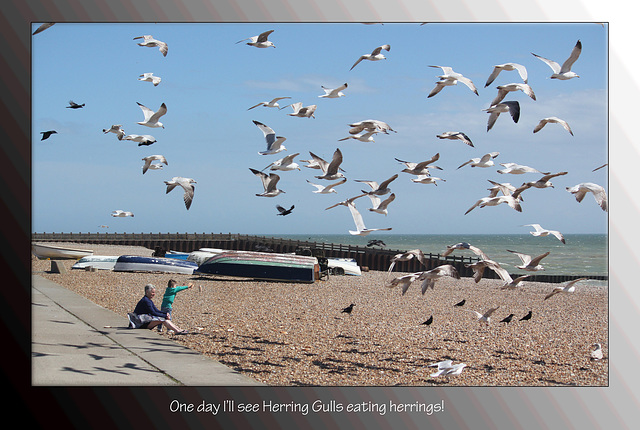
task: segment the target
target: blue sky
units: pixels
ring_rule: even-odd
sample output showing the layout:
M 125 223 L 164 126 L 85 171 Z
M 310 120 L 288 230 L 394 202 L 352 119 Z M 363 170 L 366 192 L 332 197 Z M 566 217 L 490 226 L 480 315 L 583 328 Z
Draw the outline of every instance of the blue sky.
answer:
M 607 216 L 589 194 L 580 204 L 564 187 L 590 181 L 608 188 L 608 169 L 592 170 L 608 161 L 607 80 L 607 28 L 599 24 L 383 24 L 186 24 L 58 24 L 32 38 L 32 181 L 33 205 L 32 228 L 33 232 L 220 232 L 270 234 L 301 233 L 345 234 L 354 227 L 350 213 L 343 205 L 325 212 L 325 208 L 365 189 L 354 179 L 382 181 L 398 173 L 390 188 L 397 195 L 386 216 L 367 211 L 369 199 L 355 201 L 368 228 L 392 227 L 391 233 L 464 233 L 527 234 L 522 225 L 534 223 L 566 233 L 607 233 Z M 306 181 L 329 183 L 315 178 L 319 171 L 302 167 L 300 171 L 278 172 L 284 194 L 271 199 L 254 196 L 263 190 L 260 181 L 248 168 L 261 169 L 284 155 L 300 152 L 296 160 L 309 159 L 309 151 L 329 160 L 337 147 L 343 152 L 347 182 L 337 188 L 338 194 L 317 195 Z M 495 163 L 517 162 L 545 171 L 570 173 L 554 180 L 554 189 L 529 189 L 523 195 L 522 214 L 504 205 L 465 211 L 488 192 L 489 180 L 518 184 L 539 179 L 540 174 L 500 175 L 497 168 L 456 168 L 469 159 L 494 151 L 500 152 Z M 514 62 L 526 65 L 536 102 L 521 92 L 508 94 L 506 100 L 519 100 L 522 114 L 517 124 L 503 114 L 488 133 L 486 109 L 497 93 L 496 86 L 522 81 L 516 72 L 504 72 L 487 88 L 483 87 L 495 64 Z M 446 180 L 435 185 L 414 184 L 394 158 L 421 162 L 438 153 L 441 170 L 431 174 Z M 349 123 L 373 118 L 387 122 L 397 133 L 375 135 L 375 143 L 338 140 L 348 136 Z M 581 77 L 566 81 L 550 80 L 551 69 L 530 52 L 562 63 L 579 38 L 584 50 L 573 68 Z M 479 97 L 460 84 L 427 99 L 441 71 L 428 65 L 450 66 L 475 82 Z M 279 96 L 292 97 L 283 101 L 318 105 L 314 119 L 290 117 L 291 109 L 247 108 Z M 258 155 L 265 147 L 263 135 L 251 120 L 261 121 L 286 138 L 287 151 L 272 155 Z M 179 188 L 166 195 L 165 181 L 177 175 L 197 180 L 193 205 L 186 211 Z M 152 129 L 136 124 L 143 117 L 136 101 L 154 109 L 166 103 L 165 129 Z M 127 134 L 152 134 L 158 141 L 149 147 L 101 133 L 113 124 L 122 124 Z M 276 48 L 258 49 L 236 41 L 270 30 Z M 385 43 L 392 47 L 382 62 L 364 62 L 349 70 L 358 57 Z M 537 134 L 531 133 L 539 119 L 557 115 L 570 124 L 574 137 L 557 125 L 549 125 Z M 166 58 L 156 48 L 139 47 L 134 37 L 149 34 L 170 45 Z M 142 156 L 164 154 L 169 166 L 142 174 Z M 463 131 L 475 143 L 473 149 L 459 141 L 439 140 L 435 135 L 447 131 Z M 342 99 L 323 99 L 321 86 L 334 87 L 347 82 L 348 86 Z M 147 71 L 163 78 L 157 87 L 137 79 Z M 296 207 L 290 216 L 276 216 L 275 204 Z M 117 209 L 134 212 L 135 218 L 112 218 L 109 213 Z M 66 109 L 69 99 L 87 105 L 82 109 Z M 40 132 L 53 129 L 59 133 L 42 142 Z

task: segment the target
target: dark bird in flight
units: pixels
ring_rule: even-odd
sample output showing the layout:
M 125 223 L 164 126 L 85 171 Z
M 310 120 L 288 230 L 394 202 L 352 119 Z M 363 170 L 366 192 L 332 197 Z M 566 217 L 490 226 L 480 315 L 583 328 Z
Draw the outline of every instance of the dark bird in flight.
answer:
M 457 303 L 453 306 L 458 306 L 460 307 L 464 305 L 466 301 L 464 298 L 463 300 L 458 303 Z
M 57 131 L 53 130 L 48 130 L 50 131 L 45 131 L 40 133 L 44 136 L 42 136 L 41 140 L 45 140 L 49 138 L 52 134 L 57 134 Z
M 86 105 L 84 104 L 78 104 L 70 100 L 69 102 L 69 106 L 66 107 L 68 108 L 75 109 L 82 108 Z
M 431 315 L 426 321 L 421 324 L 424 325 L 431 325 L 431 324 L 433 321 L 433 315 Z
M 514 315 L 515 314 L 511 314 L 509 315 L 499 322 L 509 323 L 512 319 Z
M 526 320 L 530 320 L 532 316 L 532 311 L 529 311 L 525 316 L 520 319 L 520 321 Z
M 279 212 L 277 215 L 285 216 L 291 213 L 295 206 L 293 205 L 288 209 L 286 209 L 283 207 L 279 205 L 276 205 L 276 207 Z
M 385 247 L 386 245 L 382 240 L 378 240 L 372 239 L 371 241 L 370 239 L 366 246 L 368 247 L 377 246 Z
M 345 308 L 340 312 L 345 313 L 351 314 L 352 311 L 355 304 L 350 304 L 349 306 Z

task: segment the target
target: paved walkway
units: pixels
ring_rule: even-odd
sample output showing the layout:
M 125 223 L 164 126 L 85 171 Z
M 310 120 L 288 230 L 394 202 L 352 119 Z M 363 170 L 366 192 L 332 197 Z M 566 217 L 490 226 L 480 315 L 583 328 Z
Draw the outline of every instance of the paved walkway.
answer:
M 99 306 L 85 298 L 35 273 L 32 277 L 32 385 L 37 386 L 111 386 L 115 385 L 132 386 L 259 386 L 263 384 L 241 374 L 154 331 L 129 329 L 126 318 Z

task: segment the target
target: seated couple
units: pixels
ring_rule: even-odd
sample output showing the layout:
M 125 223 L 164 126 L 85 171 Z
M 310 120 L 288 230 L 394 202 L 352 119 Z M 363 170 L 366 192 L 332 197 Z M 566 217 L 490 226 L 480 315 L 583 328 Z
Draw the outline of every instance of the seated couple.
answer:
M 145 285 L 145 295 L 137 304 L 133 312 L 128 314 L 129 326 L 131 328 L 152 329 L 161 324 L 169 330 L 173 330 L 177 334 L 187 334 L 187 330 L 182 330 L 178 327 L 170 320 L 171 316 L 170 312 L 160 311 L 155 305 L 152 300 L 156 293 L 155 285 L 150 284 Z

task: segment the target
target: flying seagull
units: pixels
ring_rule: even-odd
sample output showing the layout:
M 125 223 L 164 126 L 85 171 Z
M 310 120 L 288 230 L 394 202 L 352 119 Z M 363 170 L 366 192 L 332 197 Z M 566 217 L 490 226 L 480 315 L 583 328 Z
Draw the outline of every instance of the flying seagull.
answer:
M 416 178 L 412 178 L 411 181 L 415 183 L 426 184 L 433 184 L 437 186 L 437 181 L 441 181 L 446 182 L 446 180 L 438 177 L 434 177 L 429 175 L 420 175 Z
M 441 139 L 460 140 L 464 143 L 472 147 L 475 147 L 470 139 L 466 134 L 462 132 L 457 132 L 449 131 L 437 135 L 435 136 Z
M 136 142 L 138 142 L 138 146 L 148 146 L 156 142 L 156 140 L 153 136 L 149 135 L 141 135 L 134 134 L 130 135 L 126 135 L 123 139 L 124 140 L 128 140 Z
M 390 203 L 394 201 L 396 197 L 395 193 L 391 193 L 389 197 L 382 201 L 378 196 L 372 194 L 368 194 L 371 201 L 373 207 L 368 209 L 369 211 L 385 215 L 386 216 L 388 212 L 387 208 Z
M 338 193 L 337 192 L 334 188 L 339 185 L 344 184 L 347 180 L 346 178 L 342 178 L 340 181 L 324 186 L 313 183 L 308 180 L 306 181 L 310 184 L 316 188 L 316 190 L 312 192 L 314 193 L 321 194 Z
M 104 129 L 102 130 L 105 134 L 110 132 L 116 134 L 118 139 L 118 140 L 122 140 L 125 136 L 126 135 L 124 130 L 122 129 L 122 125 L 113 125 L 108 129 Z
M 491 106 L 494 106 L 499 103 L 505 98 L 508 93 L 516 91 L 521 91 L 535 101 L 536 97 L 532 89 L 528 84 L 524 83 L 510 83 L 512 84 L 502 85 L 497 87 L 498 91 L 496 98 L 491 102 Z
M 546 300 L 557 294 L 562 293 L 571 293 L 575 292 L 575 284 L 580 281 L 588 279 L 589 278 L 584 277 L 572 280 L 566 283 L 564 286 L 560 287 L 555 287 L 552 291 L 551 293 L 550 293 L 545 296 L 544 300 Z
M 44 23 L 39 26 L 32 34 L 33 35 L 35 35 L 49 28 L 55 24 L 54 22 L 47 22 L 49 23 Z
M 504 280 L 510 279 L 510 276 L 506 270 L 500 266 L 500 264 L 492 260 L 488 259 L 481 259 L 480 261 L 473 263 L 469 264 L 465 264 L 465 267 L 472 269 L 474 273 L 473 279 L 477 283 L 482 279 L 485 269 L 488 268 L 492 270 L 497 273 L 500 278 Z
M 543 266 L 539 264 L 542 259 L 551 253 L 548 251 L 540 255 L 533 257 L 529 255 L 515 251 L 507 250 L 507 251 L 512 253 L 519 257 L 522 263 L 520 266 L 516 266 L 517 268 L 528 271 L 539 271 L 544 270 Z
M 292 107 L 293 112 L 286 115 L 290 116 L 306 118 L 310 118 L 311 117 L 315 119 L 314 113 L 317 108 L 317 105 L 311 105 L 304 107 L 303 106 L 302 102 L 297 102 L 288 106 Z
M 40 132 L 42 135 L 41 141 L 44 140 L 48 139 L 52 134 L 57 134 L 57 131 L 53 130 L 49 130 L 49 131 Z
M 518 212 L 522 212 L 521 206 L 518 200 L 512 195 L 505 195 L 507 196 L 484 197 L 476 201 L 476 203 L 465 212 L 465 215 L 472 211 L 476 206 L 482 208 L 486 206 L 496 206 L 500 204 L 505 203 Z
M 138 81 L 151 82 L 154 86 L 158 86 L 161 81 L 161 78 L 157 76 L 154 76 L 153 73 L 149 72 L 150 73 L 144 73 L 140 75 L 139 76 Z
M 473 167 L 478 167 L 485 168 L 490 167 L 494 165 L 493 159 L 497 157 L 501 153 L 497 152 L 493 152 L 485 154 L 479 158 L 473 158 L 459 166 L 457 169 L 459 169 L 469 164 Z
M 400 276 L 393 279 L 386 284 L 387 288 L 401 287 L 401 294 L 404 295 L 412 283 L 420 276 L 421 272 L 416 272 L 418 273 L 413 273 Z
M 522 186 L 532 187 L 537 188 L 552 188 L 554 187 L 550 179 L 560 176 L 566 175 L 569 172 L 559 172 L 552 174 L 547 174 L 538 180 L 534 182 L 527 182 L 522 184 Z
M 116 210 L 111 213 L 112 218 L 113 217 L 134 217 L 134 215 L 132 212 L 128 211 L 118 210 Z
M 332 205 L 324 209 L 328 210 L 338 206 L 347 206 L 352 203 L 358 198 L 366 196 L 366 194 L 362 194 L 355 196 L 339 202 Z
M 390 131 L 396 133 L 396 131 L 391 128 L 388 123 L 384 122 L 384 121 L 368 119 L 354 123 L 348 125 L 351 127 L 348 134 L 358 134 L 365 130 L 368 131 L 382 132 L 386 134 Z
M 374 195 L 379 196 L 388 194 L 391 190 L 388 185 L 397 178 L 399 174 L 395 174 L 379 184 L 375 181 L 367 180 L 355 180 L 355 182 L 366 183 L 371 189 L 371 191 L 366 191 L 362 190 L 362 192 L 368 195 Z
M 254 109 L 255 108 L 259 106 L 280 108 L 278 101 L 285 99 L 289 99 L 292 97 L 276 97 L 269 101 L 262 102 L 255 105 L 247 109 L 248 110 Z
M 420 162 L 419 163 L 406 161 L 395 158 L 398 162 L 405 165 L 405 169 L 402 170 L 402 172 L 407 173 L 418 176 L 421 175 L 429 175 L 429 169 L 431 168 L 435 169 L 442 170 L 439 166 L 429 166 L 440 158 L 440 153 L 436 153 L 431 159 Z
M 338 87 L 333 89 L 322 86 L 320 87 L 324 90 L 325 94 L 323 95 L 318 96 L 318 97 L 323 98 L 337 98 L 345 96 L 345 95 L 342 91 L 346 89 L 348 85 L 349 84 L 345 83 L 344 84 Z
M 490 114 L 487 125 L 487 132 L 491 129 L 495 123 L 499 115 L 502 113 L 508 112 L 511 116 L 514 122 L 517 123 L 519 119 L 520 115 L 520 107 L 519 102 L 515 101 L 505 101 L 486 109 L 482 110 Z
M 383 49 L 390 52 L 390 45 L 386 44 L 376 48 L 369 54 L 365 54 L 360 57 L 353 65 L 350 70 L 351 70 L 363 60 L 376 61 L 386 59 L 386 58 L 381 52 Z
M 274 197 L 285 192 L 277 188 L 277 184 L 280 179 L 280 176 L 274 173 L 267 174 L 251 168 L 250 169 L 252 173 L 260 178 L 264 189 L 263 193 L 257 194 L 255 196 L 270 197 Z
M 567 191 L 573 194 L 578 202 L 581 202 L 586 194 L 589 192 L 593 194 L 594 198 L 603 211 L 608 212 L 608 200 L 607 195 L 605 190 L 602 186 L 592 183 L 587 182 L 578 184 L 572 187 L 566 187 Z
M 448 378 L 450 376 L 460 375 L 463 370 L 467 365 L 464 363 L 460 363 L 453 365 L 451 361 L 452 360 L 448 360 L 443 362 L 433 364 L 428 366 L 438 366 L 438 371 L 434 373 L 430 374 L 430 377 L 434 377 L 445 376 Z
M 285 208 L 279 205 L 276 205 L 276 209 L 280 212 L 276 215 L 283 216 L 290 215 L 295 207 L 295 205 L 293 205 L 288 209 Z
M 142 172 L 144 175 L 149 168 L 156 169 L 158 168 L 156 167 L 151 167 L 154 166 L 159 166 L 155 164 L 151 164 L 155 161 L 157 161 L 166 165 L 168 165 L 168 163 L 166 159 L 163 155 L 152 155 L 142 158 L 142 159 L 145 163 L 142 169 Z
M 427 261 L 425 256 L 422 250 L 418 249 L 413 249 L 393 256 L 390 261 L 390 267 L 389 265 L 388 274 L 392 271 L 395 266 L 397 262 L 409 261 L 413 259 L 417 259 L 421 264 L 427 267 Z
M 489 259 L 486 255 L 481 249 L 470 244 L 466 242 L 462 242 L 452 245 L 447 245 L 446 250 L 442 254 L 443 258 L 449 255 L 455 250 L 459 250 L 466 249 L 472 251 L 476 255 L 482 259 L 487 260 Z
M 356 230 L 349 230 L 349 234 L 354 235 L 365 236 L 375 231 L 388 231 L 392 228 L 378 228 L 370 229 L 365 227 L 362 217 L 358 210 L 356 208 L 354 202 L 350 202 L 346 204 L 352 215 L 354 222 L 356 226 Z
M 609 165 L 607 164 L 609 163 L 606 163 L 592 170 L 592 172 L 594 172 L 603 168 Z
M 74 101 L 70 100 L 69 102 L 69 106 L 65 107 L 67 108 L 76 109 L 82 108 L 86 105 L 84 103 L 82 104 L 75 103 Z
M 287 149 L 282 143 L 287 139 L 281 136 L 276 136 L 276 134 L 272 128 L 260 122 L 253 120 L 253 123 L 262 131 L 267 145 L 267 149 L 258 153 L 261 155 L 265 155 L 274 154 Z
M 523 226 L 528 226 L 532 227 L 536 230 L 529 233 L 532 235 L 538 237 L 544 237 L 550 235 L 554 236 L 564 244 L 566 244 L 566 240 L 561 232 L 554 230 L 548 230 L 544 228 L 539 224 L 529 224 Z
M 318 179 L 334 180 L 339 179 L 344 177 L 344 174 L 340 172 L 340 164 L 342 163 L 343 159 L 342 153 L 338 147 L 334 152 L 331 162 L 328 162 L 311 152 L 309 152 L 313 160 L 319 164 L 320 168 L 323 173 L 322 175 L 314 176 Z
M 461 74 L 454 71 L 451 67 L 443 66 L 432 65 L 428 67 L 438 68 L 442 69 L 443 75 L 437 76 L 442 80 L 438 83 L 445 82 L 447 83 L 444 86 L 456 85 L 458 81 L 463 83 L 465 85 L 477 95 L 479 95 L 477 90 L 475 86 L 472 81 Z M 437 86 L 428 97 L 431 97 L 439 92 L 442 88 L 438 89 Z
M 571 68 L 580 55 L 582 49 L 582 45 L 580 40 L 578 40 L 572 51 L 570 55 L 561 66 L 557 62 L 553 61 L 532 53 L 536 57 L 544 62 L 552 69 L 553 73 L 550 77 L 552 79 L 566 80 L 574 78 L 579 76 L 575 72 L 571 71 Z
M 295 153 L 286 156 L 280 159 L 275 161 L 267 166 L 262 171 L 266 170 L 268 168 L 273 171 L 277 170 L 284 171 L 300 170 L 300 167 L 298 163 L 294 162 L 294 158 L 299 155 L 299 153 Z
M 478 321 L 482 322 L 486 324 L 490 324 L 491 319 L 490 316 L 500 307 L 498 306 L 499 307 L 494 307 L 489 309 L 482 314 L 474 310 L 466 309 L 470 312 L 474 313 Z
M 534 168 L 528 166 L 522 165 L 515 163 L 501 163 L 499 164 L 505 168 L 497 171 L 497 172 L 503 174 L 513 174 L 536 173 L 541 173 L 545 175 L 551 174 L 548 172 L 541 172 Z
M 527 69 L 523 65 L 515 63 L 506 63 L 504 64 L 494 66 L 494 68 L 485 85 L 485 88 L 491 84 L 497 77 L 501 71 L 512 71 L 516 70 L 526 85 L 527 81 Z
M 274 47 L 276 46 L 272 42 L 268 40 L 268 36 L 275 30 L 268 30 L 256 36 L 253 36 L 236 42 L 236 44 L 247 40 L 251 40 L 245 44 L 258 48 L 262 48 Z
M 349 139 L 353 139 L 364 142 L 375 142 L 373 135 L 379 133 L 376 131 L 368 131 L 368 132 L 360 134 L 353 135 L 343 138 L 339 139 L 339 141 L 344 141 Z
M 568 123 L 565 121 L 559 118 L 555 117 L 548 117 L 540 120 L 538 124 L 536 126 L 533 131 L 533 133 L 536 133 L 542 129 L 546 124 L 550 123 L 554 123 L 559 124 L 573 136 L 573 133 Z
M 524 275 L 517 277 L 513 280 L 510 275 L 507 274 L 503 279 L 502 275 L 501 278 L 504 282 L 504 284 L 499 288 L 502 290 L 515 290 L 522 281 L 527 278 L 531 276 L 532 275 Z
M 183 199 L 187 210 L 190 208 L 194 195 L 195 184 L 196 182 L 193 178 L 178 177 L 174 177 L 168 181 L 163 181 L 167 185 L 166 192 L 167 194 L 177 186 L 183 187 L 184 191 Z
M 143 39 L 143 42 L 138 43 L 139 46 L 148 47 L 157 47 L 164 57 L 166 57 L 168 50 L 168 45 L 164 42 L 157 40 L 151 35 L 146 35 L 142 36 L 134 37 L 132 40 Z
M 422 281 L 421 287 L 421 291 L 423 296 L 428 288 L 434 289 L 435 283 L 437 280 L 443 277 L 451 277 L 455 279 L 460 279 L 460 275 L 453 265 L 448 264 L 444 264 L 430 270 L 421 272 L 418 278 L 419 281 Z
M 145 126 L 152 128 L 164 128 L 164 125 L 159 120 L 162 116 L 166 114 L 167 110 L 165 103 L 162 103 L 159 109 L 155 112 L 138 102 L 137 103 L 142 111 L 144 116 L 144 120 L 136 123 Z
M 381 240 L 377 239 L 371 239 L 373 240 L 369 240 L 366 246 L 369 247 L 377 246 L 384 247 L 387 245 Z

